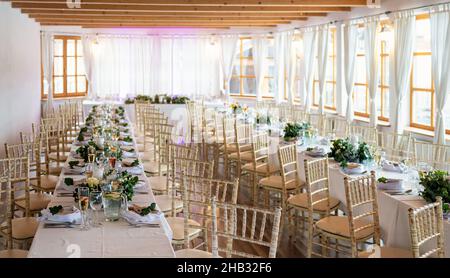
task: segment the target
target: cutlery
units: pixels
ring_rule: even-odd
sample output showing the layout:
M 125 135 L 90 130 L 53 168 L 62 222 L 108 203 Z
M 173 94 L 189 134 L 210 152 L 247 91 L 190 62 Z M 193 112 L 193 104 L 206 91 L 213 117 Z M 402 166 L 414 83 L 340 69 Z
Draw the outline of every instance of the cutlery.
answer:
M 143 223 L 142 223 L 139 223 L 135 224 L 129 224 L 132 226 L 136 228 L 144 227 L 155 228 L 159 228 L 160 226 L 160 224 Z
M 392 196 L 399 195 L 410 195 L 412 191 L 413 190 L 408 190 L 404 191 L 387 191 L 385 192 Z

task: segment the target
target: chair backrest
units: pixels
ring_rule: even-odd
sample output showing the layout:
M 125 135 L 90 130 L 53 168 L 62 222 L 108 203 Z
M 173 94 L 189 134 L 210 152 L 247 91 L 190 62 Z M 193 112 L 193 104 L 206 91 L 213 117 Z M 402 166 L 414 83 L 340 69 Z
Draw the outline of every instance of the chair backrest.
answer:
M 358 257 L 357 243 L 357 239 L 362 238 L 358 235 L 364 234 L 367 229 L 373 230 L 374 243 L 380 245 L 380 229 L 378 209 L 377 191 L 375 173 L 373 170 L 370 175 L 357 178 L 351 180 L 347 177 L 344 178 L 348 216 L 351 245 L 351 249 L 352 257 Z
M 442 197 L 437 197 L 435 202 L 416 209 L 410 208 L 409 213 L 410 232 L 411 240 L 411 246 L 414 258 L 424 258 L 432 256 L 436 254 L 439 258 L 444 258 L 445 254 L 444 237 L 443 220 Z M 420 250 L 422 246 L 426 244 L 430 247 L 430 241 L 435 241 L 430 250 L 422 253 Z
M 377 132 L 376 128 L 372 127 L 363 126 L 352 124 L 353 125 L 349 125 L 348 135 L 350 136 L 351 135 L 358 136 L 360 140 L 368 144 L 368 145 L 377 146 L 377 141 L 378 143 L 377 136 Z
M 217 230 L 217 237 L 221 239 L 225 242 L 225 247 L 218 245 L 218 252 L 225 252 L 225 257 L 229 258 L 233 257 L 254 258 L 262 257 L 269 258 L 276 258 L 280 228 L 281 216 L 281 208 L 277 207 L 275 210 L 263 209 L 259 208 L 233 204 L 218 204 L 217 205 L 220 216 L 217 220 L 217 225 L 224 228 Z M 238 242 L 252 244 L 252 246 L 258 246 L 263 248 L 240 249 L 236 248 Z M 252 254 L 249 250 L 256 250 Z
M 328 216 L 331 210 L 330 205 L 329 178 L 329 165 L 328 158 L 316 159 L 318 160 L 309 161 L 305 159 L 304 162 L 306 182 L 306 188 L 308 200 L 308 207 L 310 215 L 314 214 L 313 213 L 313 208 L 320 203 L 327 203 L 327 210 L 325 211 L 324 216 Z M 310 217 L 309 221 L 313 221 L 312 217 Z
M 325 116 L 321 114 L 309 114 L 308 117 L 308 121 L 311 125 L 312 127 L 317 129 L 320 135 L 323 134 L 325 120 Z
M 31 177 L 31 172 L 36 172 L 35 177 L 30 179 L 37 179 L 37 187 L 40 188 L 41 184 L 41 169 L 42 165 L 41 160 L 41 140 L 37 140 L 35 141 L 12 145 L 5 143 L 5 153 L 7 158 L 19 158 L 28 157 L 29 161 L 28 176 Z M 26 180 L 24 172 L 23 175 L 23 179 L 15 180 L 12 182 L 21 182 Z
M 234 143 L 236 143 L 236 131 L 235 133 L 236 120 L 235 118 L 225 117 L 223 117 L 223 122 L 222 126 L 223 130 L 223 140 L 225 153 L 229 152 L 228 151 L 228 145 Z
M 296 107 L 294 107 L 292 111 L 292 121 L 297 122 L 304 122 L 308 120 L 306 112 L 306 110 L 302 108 Z
M 325 136 L 332 133 L 338 138 L 344 138 L 348 136 L 348 124 L 346 119 L 345 118 L 337 117 L 325 117 L 324 120 L 324 130 L 322 135 Z
M 450 171 L 450 146 L 448 145 L 433 144 L 428 142 L 424 142 L 415 140 L 414 145 L 415 154 L 414 155 L 416 164 L 425 163 L 431 166 L 436 169 Z
M 379 142 L 378 146 L 386 153 L 386 158 L 390 160 L 399 161 L 406 159 L 413 161 L 414 159 L 414 143 L 413 139 L 410 134 L 404 135 L 405 134 L 400 134 L 385 132 L 379 132 Z
M 256 168 L 258 162 L 268 161 L 269 149 L 269 137 L 267 132 L 262 132 L 255 135 L 253 135 L 252 144 L 251 143 L 252 149 L 252 159 L 253 167 Z M 267 167 L 266 175 L 267 174 L 269 174 L 269 163 L 266 163 Z
M 214 200 L 221 204 L 237 204 L 237 198 L 239 183 L 237 179 L 233 182 L 229 182 L 225 181 L 199 177 L 183 175 L 182 179 L 183 197 L 183 213 L 185 220 L 185 232 L 184 230 L 185 247 L 189 249 L 189 243 L 191 240 L 189 233 L 190 227 L 191 225 L 189 220 L 193 219 L 202 225 L 200 227 L 196 225 L 197 229 L 201 228 L 207 234 L 208 224 L 212 216 L 211 211 L 211 201 Z M 205 235 L 202 243 L 194 247 L 207 246 L 208 237 Z
M 285 195 L 286 193 L 286 186 L 288 183 L 295 182 L 295 184 L 298 184 L 298 159 L 297 147 L 296 144 L 290 144 L 285 146 L 279 147 L 278 151 L 278 155 L 283 186 L 282 190 Z

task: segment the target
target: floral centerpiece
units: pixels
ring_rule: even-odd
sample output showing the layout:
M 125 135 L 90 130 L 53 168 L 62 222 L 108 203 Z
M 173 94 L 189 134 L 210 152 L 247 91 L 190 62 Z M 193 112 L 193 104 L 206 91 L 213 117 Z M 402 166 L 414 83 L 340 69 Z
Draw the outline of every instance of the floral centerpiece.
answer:
M 332 141 L 331 152 L 329 153 L 329 157 L 333 157 L 336 162 L 340 163 L 341 167 L 345 168 L 349 162 L 359 163 L 363 163 L 373 159 L 373 154 L 370 147 L 364 142 L 356 143 L 347 138 L 348 139 L 338 139 Z
M 230 107 L 233 113 L 236 114 L 241 112 L 242 110 L 242 108 L 240 104 L 236 102 L 231 104 L 230 103 Z
M 443 201 L 443 209 L 445 213 L 450 213 L 450 177 L 448 171 L 436 170 L 432 171 L 426 173 L 422 172 L 419 173 L 420 181 L 420 185 L 422 185 L 424 189 L 419 194 L 428 202 L 435 202 L 438 196 L 442 197 Z
M 284 134 L 284 140 L 287 141 L 291 141 L 301 136 L 301 132 L 307 131 L 311 129 L 311 125 L 310 124 L 305 122 L 299 123 L 294 123 L 290 122 L 292 123 L 287 123 L 283 130 Z

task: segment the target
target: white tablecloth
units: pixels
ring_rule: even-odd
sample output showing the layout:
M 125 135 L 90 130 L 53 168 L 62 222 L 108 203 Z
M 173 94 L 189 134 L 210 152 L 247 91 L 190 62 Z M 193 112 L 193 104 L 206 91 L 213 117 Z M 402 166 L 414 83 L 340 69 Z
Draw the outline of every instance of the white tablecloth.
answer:
M 116 222 L 103 222 L 100 227 L 93 227 L 86 231 L 81 231 L 77 228 L 44 228 L 43 222 L 41 223 L 34 238 L 32 245 L 29 251 L 28 257 L 35 258 L 94 257 L 98 258 L 109 257 L 175 257 L 174 251 L 171 244 L 172 232 L 165 218 L 161 219 L 161 227 L 157 228 L 147 227 L 135 227 L 130 225 L 122 219 Z M 58 192 L 63 191 L 67 192 L 64 184 L 64 174 L 62 173 L 59 179 L 59 182 L 49 206 L 61 205 L 66 206 L 73 205 L 74 201 L 72 197 L 59 197 Z M 143 205 L 148 205 L 154 201 L 154 196 L 147 178 L 142 174 L 139 178 L 144 180 L 148 186 L 148 190 L 147 194 L 135 194 L 132 203 Z M 68 162 L 73 158 L 69 157 Z

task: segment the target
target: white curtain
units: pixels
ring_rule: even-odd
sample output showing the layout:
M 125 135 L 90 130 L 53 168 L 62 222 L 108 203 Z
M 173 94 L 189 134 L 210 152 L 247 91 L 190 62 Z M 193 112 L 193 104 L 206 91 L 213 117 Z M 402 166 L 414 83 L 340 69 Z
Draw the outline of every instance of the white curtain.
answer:
M 122 99 L 140 94 L 149 95 L 162 94 L 187 96 L 192 98 L 203 97 L 208 100 L 220 95 L 220 85 L 219 45 L 211 42 L 208 37 L 187 37 L 183 36 L 173 37 L 141 36 L 99 36 L 99 48 L 94 66 L 95 73 L 94 78 L 96 82 L 95 86 L 98 97 L 110 99 Z
M 343 48 L 344 54 L 344 73 L 345 87 L 347 95 L 346 116 L 347 121 L 350 123 L 352 122 L 354 117 L 353 106 L 353 96 L 352 98 L 354 83 L 356 57 L 357 41 L 358 30 L 356 25 L 349 22 L 344 27 L 343 37 L 344 49 Z
M 303 44 L 304 54 L 303 69 L 305 82 L 304 80 L 305 87 L 304 90 L 305 91 L 304 98 L 305 107 L 308 112 L 310 111 L 312 103 L 313 81 L 314 76 L 315 52 L 317 43 L 317 39 L 316 32 L 310 30 L 304 32 L 303 37 Z
M 415 16 L 413 11 L 406 11 L 397 13 L 393 14 L 394 22 L 394 36 L 393 47 L 391 47 L 390 64 L 390 93 L 391 107 L 390 118 L 391 124 L 395 133 L 403 133 L 405 115 L 404 111 L 405 105 L 404 101 L 409 89 L 410 75 L 412 65 L 415 34 Z
M 448 96 L 450 92 L 450 25 L 450 3 L 432 8 L 430 17 L 431 27 L 431 38 L 432 60 L 432 70 L 436 99 L 436 116 L 435 143 L 441 144 L 445 144 L 445 119 L 444 112 L 445 106 L 448 101 Z
M 255 73 L 256 85 L 256 92 L 257 100 L 260 101 L 262 100 L 264 83 L 264 79 L 266 75 L 267 69 L 267 65 L 266 61 L 268 53 L 267 54 L 268 48 L 268 42 L 266 36 L 257 36 L 252 39 L 253 47 L 253 61 Z
M 284 99 L 284 91 L 285 73 L 284 56 L 285 46 L 284 48 L 285 41 L 282 33 L 276 33 L 274 37 L 274 78 L 275 82 L 274 89 L 275 98 L 277 103 L 281 103 Z
M 366 72 L 369 92 L 370 102 L 370 125 L 375 127 L 377 124 L 377 117 L 378 119 L 377 110 L 377 92 L 379 77 L 378 70 L 379 48 L 378 37 L 377 32 L 378 22 L 378 18 L 371 18 L 366 20 L 364 29 L 365 45 Z
M 91 99 L 95 99 L 96 95 L 94 89 L 94 80 L 93 76 L 94 76 L 93 72 L 94 72 L 93 68 L 94 64 L 94 47 L 97 47 L 93 45 L 94 42 L 92 37 L 88 35 L 83 35 L 82 38 L 83 51 L 83 55 L 85 67 L 85 75 L 88 82 L 88 92 L 89 96 Z
M 319 113 L 322 114 L 324 113 L 325 99 L 325 93 L 326 75 L 327 71 L 328 51 L 329 29 L 329 25 L 325 25 L 318 28 L 317 32 L 318 40 L 318 66 L 319 88 Z
M 221 50 L 220 55 L 220 59 L 222 70 L 223 94 L 229 97 L 230 93 L 230 84 L 234 62 L 238 49 L 239 36 L 235 35 L 228 36 L 224 36 L 220 38 L 220 48 Z
M 343 79 L 343 23 L 337 23 L 336 26 L 336 104 L 336 108 L 338 115 L 344 116 L 346 112 L 346 106 L 345 108 L 346 100 L 347 96 L 345 92 L 344 85 L 345 83 Z
M 285 41 L 285 50 L 284 55 L 285 59 L 286 80 L 287 84 L 286 87 L 288 99 L 291 104 L 295 103 L 294 102 L 295 94 L 294 84 L 295 80 L 296 70 L 296 53 L 295 49 L 293 45 L 293 32 L 285 32 L 283 36 Z
M 47 100 L 47 109 L 52 108 L 53 106 L 53 61 L 54 51 L 53 34 L 48 32 L 41 32 L 41 48 L 42 62 L 44 82 L 46 84 L 48 93 Z

